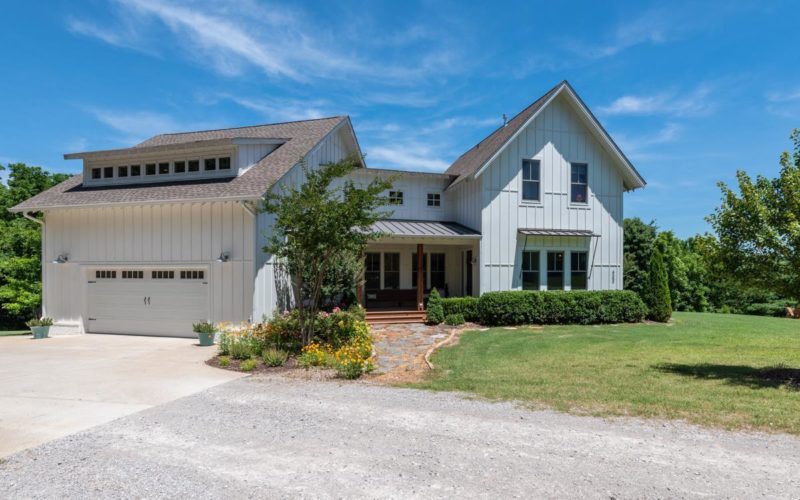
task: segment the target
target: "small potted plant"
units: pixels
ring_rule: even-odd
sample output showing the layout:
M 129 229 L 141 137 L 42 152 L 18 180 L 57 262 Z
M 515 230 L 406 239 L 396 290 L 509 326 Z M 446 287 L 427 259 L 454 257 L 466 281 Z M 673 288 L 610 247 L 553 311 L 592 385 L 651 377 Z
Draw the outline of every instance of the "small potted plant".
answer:
M 207 321 L 193 324 L 193 330 L 198 336 L 199 346 L 212 346 L 214 343 L 214 339 L 216 331 L 216 327 L 211 323 Z
M 31 329 L 33 339 L 39 339 L 48 338 L 49 334 L 49 329 L 53 324 L 53 320 L 47 317 L 43 317 L 39 319 L 33 318 L 25 324 Z

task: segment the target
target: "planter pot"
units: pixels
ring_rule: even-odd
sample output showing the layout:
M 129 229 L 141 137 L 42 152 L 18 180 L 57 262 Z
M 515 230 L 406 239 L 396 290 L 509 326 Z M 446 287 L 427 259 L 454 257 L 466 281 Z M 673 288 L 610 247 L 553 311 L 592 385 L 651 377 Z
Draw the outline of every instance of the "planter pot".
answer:
M 198 333 L 199 346 L 211 346 L 214 344 L 214 340 L 215 334 L 213 333 Z
M 48 338 L 50 326 L 39 326 L 37 327 L 30 327 L 33 335 L 33 339 L 39 339 Z

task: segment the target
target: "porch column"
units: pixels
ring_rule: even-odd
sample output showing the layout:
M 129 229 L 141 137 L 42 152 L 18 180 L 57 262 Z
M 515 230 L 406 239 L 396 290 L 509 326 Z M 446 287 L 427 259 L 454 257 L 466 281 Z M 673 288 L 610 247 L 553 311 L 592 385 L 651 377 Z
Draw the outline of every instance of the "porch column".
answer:
M 417 246 L 417 302 L 418 310 L 420 311 L 424 310 L 424 290 L 425 276 L 423 268 L 424 263 L 423 244 L 419 243 Z

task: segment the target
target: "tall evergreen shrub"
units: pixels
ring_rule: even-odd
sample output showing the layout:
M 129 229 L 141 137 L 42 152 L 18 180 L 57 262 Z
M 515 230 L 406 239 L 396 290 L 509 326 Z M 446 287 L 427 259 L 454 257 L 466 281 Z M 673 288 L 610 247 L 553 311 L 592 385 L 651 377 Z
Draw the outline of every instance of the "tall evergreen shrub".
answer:
M 442 299 L 437 289 L 433 288 L 429 295 L 427 307 L 427 317 L 426 319 L 428 324 L 435 325 L 442 323 L 444 321 L 445 317 L 444 311 L 442 303 Z
M 668 322 L 672 313 L 672 307 L 668 279 L 662 255 L 659 249 L 655 249 L 651 257 L 648 274 L 649 278 L 649 285 L 645 291 L 643 299 L 648 308 L 648 319 L 659 322 Z

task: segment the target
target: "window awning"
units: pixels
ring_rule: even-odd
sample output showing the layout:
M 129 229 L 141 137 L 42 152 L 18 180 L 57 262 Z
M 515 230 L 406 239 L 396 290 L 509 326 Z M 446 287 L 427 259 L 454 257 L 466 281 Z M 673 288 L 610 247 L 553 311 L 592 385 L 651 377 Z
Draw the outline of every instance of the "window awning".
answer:
M 477 239 L 481 237 L 481 233 L 454 222 L 432 221 L 404 220 L 383 219 L 373 224 L 371 229 L 376 232 L 381 232 L 388 236 L 397 237 L 416 237 L 449 238 Z
M 530 236 L 571 236 L 594 237 L 599 237 L 599 235 L 590 230 L 562 229 L 547 229 L 523 228 L 519 229 L 519 233 Z

